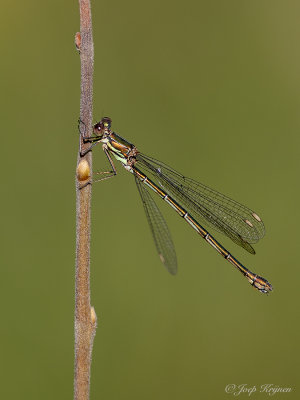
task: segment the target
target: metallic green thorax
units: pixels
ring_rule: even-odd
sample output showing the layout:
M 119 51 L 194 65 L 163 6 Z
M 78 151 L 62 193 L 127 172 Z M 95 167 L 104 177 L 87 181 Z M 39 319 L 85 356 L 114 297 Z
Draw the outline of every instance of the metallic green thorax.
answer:
M 135 148 L 135 146 L 117 134 L 113 132 L 111 132 L 109 136 L 107 136 L 101 140 L 101 141 L 107 145 L 108 150 L 112 152 L 115 158 L 122 163 L 122 164 L 127 165 L 128 157 L 129 153 Z

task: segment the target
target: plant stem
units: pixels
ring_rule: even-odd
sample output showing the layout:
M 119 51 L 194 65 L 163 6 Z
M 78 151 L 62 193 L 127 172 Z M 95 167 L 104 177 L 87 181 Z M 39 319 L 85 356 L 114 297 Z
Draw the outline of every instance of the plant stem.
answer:
M 96 330 L 97 320 L 95 312 L 93 308 L 90 304 L 90 221 L 91 193 L 92 185 L 88 184 L 84 186 L 80 189 L 80 183 L 84 180 L 90 179 L 92 175 L 92 153 L 88 152 L 84 157 L 80 157 L 80 151 L 86 146 L 82 141 L 82 134 L 80 137 L 79 152 L 77 162 L 76 197 L 76 265 L 75 288 L 75 360 L 74 383 L 74 400 L 89 400 L 90 374 L 93 342 Z M 88 136 L 92 122 L 93 75 L 94 56 L 94 52 L 92 32 L 92 24 L 90 0 L 79 0 L 80 16 L 80 33 L 76 34 L 75 39 L 76 47 L 80 51 L 81 69 L 80 127 L 85 130 L 84 136 Z

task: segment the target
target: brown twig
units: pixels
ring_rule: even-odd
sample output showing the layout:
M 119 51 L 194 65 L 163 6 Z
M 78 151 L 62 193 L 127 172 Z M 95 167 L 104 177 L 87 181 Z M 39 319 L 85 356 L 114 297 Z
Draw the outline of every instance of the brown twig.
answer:
M 86 145 L 82 142 L 82 135 L 80 135 L 79 153 L 77 162 L 76 177 L 76 245 L 75 310 L 75 363 L 74 386 L 74 400 L 87 400 L 89 397 L 90 375 L 93 342 L 96 330 L 97 320 L 95 310 L 90 304 L 90 220 L 91 184 L 84 185 L 83 182 L 88 182 L 92 174 L 92 155 L 90 151 L 82 158 L 80 154 Z M 75 44 L 80 53 L 81 65 L 81 87 L 80 110 L 80 130 L 84 130 L 83 135 L 88 137 L 92 121 L 93 72 L 94 56 L 92 30 L 91 9 L 89 0 L 79 0 L 80 16 L 80 33 L 75 34 Z

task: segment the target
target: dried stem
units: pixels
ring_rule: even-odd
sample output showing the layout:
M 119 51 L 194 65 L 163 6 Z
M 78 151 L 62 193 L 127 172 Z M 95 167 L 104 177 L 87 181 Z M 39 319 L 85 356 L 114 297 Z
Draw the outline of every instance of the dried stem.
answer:
M 76 188 L 76 272 L 75 283 L 76 287 L 75 292 L 75 365 L 74 388 L 74 400 L 87 400 L 89 397 L 90 374 L 93 340 L 95 335 L 97 320 L 95 312 L 93 308 L 90 304 L 90 216 L 91 190 L 92 186 L 88 184 L 84 186 L 81 182 L 87 182 L 92 175 L 92 155 L 90 151 L 83 157 L 80 156 L 81 149 L 84 150 L 85 145 L 82 141 L 82 135 L 80 135 L 80 141 L 78 159 L 77 161 Z M 89 0 L 79 0 L 80 16 L 80 33 L 75 34 L 75 44 L 80 53 L 81 67 L 80 129 L 84 131 L 84 136 L 88 136 L 92 122 L 93 71 L 94 57 L 92 30 L 91 9 Z

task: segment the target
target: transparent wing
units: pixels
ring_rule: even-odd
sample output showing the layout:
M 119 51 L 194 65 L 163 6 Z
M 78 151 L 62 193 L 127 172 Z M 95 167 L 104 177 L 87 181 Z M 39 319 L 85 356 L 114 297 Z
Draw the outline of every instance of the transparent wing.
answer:
M 156 204 L 145 186 L 135 174 L 135 179 L 139 193 L 141 197 L 148 222 L 150 227 L 157 251 L 159 255 L 160 259 L 164 265 L 171 274 L 175 275 L 177 271 L 177 261 L 176 254 L 173 242 L 167 225 L 164 218 Z
M 141 153 L 137 154 L 137 160 L 140 168 L 145 170 L 153 176 L 164 190 L 175 198 L 175 200 L 182 204 L 193 217 L 202 221 L 207 225 L 221 232 L 250 253 L 255 254 L 255 251 L 250 243 L 256 243 L 264 236 L 265 230 L 263 222 L 257 214 L 247 207 L 212 189 L 190 178 L 185 177 L 165 164 Z

